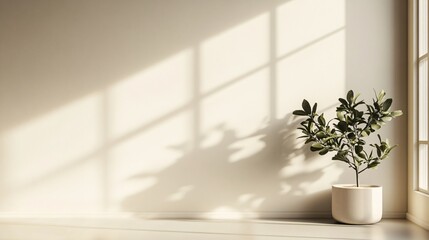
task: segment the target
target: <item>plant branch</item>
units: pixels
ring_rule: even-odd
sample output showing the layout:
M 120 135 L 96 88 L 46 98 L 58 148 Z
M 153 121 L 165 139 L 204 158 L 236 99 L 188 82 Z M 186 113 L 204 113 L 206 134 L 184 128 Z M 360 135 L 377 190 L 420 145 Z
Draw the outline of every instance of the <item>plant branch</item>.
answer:
M 358 172 L 359 174 L 368 169 L 369 167 L 368 166 Z

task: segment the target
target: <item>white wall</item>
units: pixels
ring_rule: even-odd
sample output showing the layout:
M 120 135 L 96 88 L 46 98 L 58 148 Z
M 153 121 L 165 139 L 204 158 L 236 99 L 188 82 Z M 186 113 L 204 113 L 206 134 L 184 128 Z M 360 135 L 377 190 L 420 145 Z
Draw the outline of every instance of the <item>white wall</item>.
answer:
M 300 133 L 295 130 L 299 121 L 290 114 L 305 98 L 319 104 L 319 108 L 333 115 L 337 99 L 351 88 L 370 99 L 374 89 L 385 89 L 395 100 L 394 107 L 406 111 L 406 1 L 335 0 L 209 1 L 115 1 L 111 0 L 27 1 L 0 0 L 0 212 L 6 214 L 163 214 L 167 216 L 189 216 L 231 218 L 266 216 L 287 217 L 328 216 L 330 211 L 330 184 L 354 182 L 354 175 L 346 166 L 330 160 L 331 154 L 321 157 L 310 152 L 297 137 Z M 378 170 L 365 172 L 361 178 L 363 183 L 381 184 L 384 188 L 384 210 L 387 216 L 402 216 L 406 211 L 406 116 L 383 129 L 381 133 L 400 145 Z

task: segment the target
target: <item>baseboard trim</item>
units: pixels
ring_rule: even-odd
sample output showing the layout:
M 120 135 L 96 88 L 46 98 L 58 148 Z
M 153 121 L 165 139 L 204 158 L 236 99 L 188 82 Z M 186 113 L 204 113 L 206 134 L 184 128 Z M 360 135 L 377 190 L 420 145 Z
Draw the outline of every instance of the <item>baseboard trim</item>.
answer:
M 35 213 L 0 213 L 0 219 L 32 218 L 78 218 L 92 218 L 125 219 L 130 218 L 153 219 L 308 219 L 317 218 L 321 219 L 332 218 L 331 212 L 327 212 L 323 211 L 324 212 L 146 212 L 132 213 L 128 212 L 114 213 L 67 213 L 57 214 Z M 383 212 L 383 219 L 404 219 L 409 217 L 405 213 L 399 212 Z
M 429 222 L 417 217 L 416 216 L 409 213 L 407 213 L 406 216 L 407 219 L 412 222 L 426 229 L 427 230 L 429 230 Z
M 298 219 L 319 218 L 331 218 L 331 212 L 169 212 L 161 213 L 137 213 L 133 215 L 141 218 L 163 219 L 167 219 L 171 218 L 180 219 L 180 218 L 187 219 L 285 219 L 289 218 L 290 219 L 294 218 Z
M 383 218 L 386 219 L 406 219 L 406 213 L 404 212 L 384 212 L 383 214 Z

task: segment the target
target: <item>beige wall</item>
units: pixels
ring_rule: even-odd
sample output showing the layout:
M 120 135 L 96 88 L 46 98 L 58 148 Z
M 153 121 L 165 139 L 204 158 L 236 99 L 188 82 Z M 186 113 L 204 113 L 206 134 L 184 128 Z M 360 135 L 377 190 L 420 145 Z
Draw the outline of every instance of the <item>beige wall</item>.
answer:
M 354 174 L 343 165 L 312 153 L 296 137 L 300 134 L 295 129 L 299 120 L 291 116 L 292 110 L 299 108 L 302 98 L 319 103 L 319 107 L 332 116 L 337 99 L 349 89 L 353 89 L 370 99 L 374 89 L 385 89 L 395 100 L 394 107 L 406 111 L 406 31 L 406 1 L 337 0 L 221 1 L 118 1 L 108 0 L 32 1 L 0 0 L 0 212 L 7 214 L 152 214 L 166 216 L 189 216 L 227 218 L 254 217 L 295 217 L 328 216 L 330 211 L 330 184 L 354 182 Z M 383 128 L 382 133 L 400 146 L 378 170 L 365 172 L 361 182 L 384 185 L 384 216 L 403 216 L 406 210 L 406 116 Z

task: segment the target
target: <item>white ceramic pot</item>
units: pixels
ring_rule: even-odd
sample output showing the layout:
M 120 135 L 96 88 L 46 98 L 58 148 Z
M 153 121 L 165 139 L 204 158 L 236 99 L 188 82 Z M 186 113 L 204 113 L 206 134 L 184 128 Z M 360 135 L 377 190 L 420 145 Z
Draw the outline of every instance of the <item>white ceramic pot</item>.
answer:
M 332 185 L 332 214 L 334 219 L 340 222 L 350 224 L 373 224 L 379 222 L 382 217 L 382 187 L 373 185 L 363 185 L 356 187 L 357 185 L 347 184 Z

